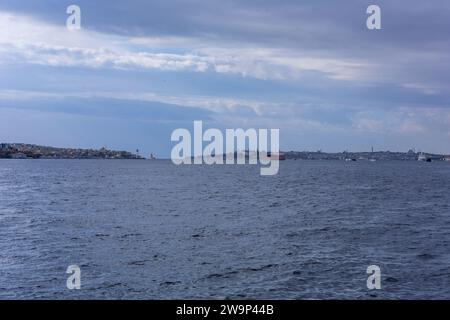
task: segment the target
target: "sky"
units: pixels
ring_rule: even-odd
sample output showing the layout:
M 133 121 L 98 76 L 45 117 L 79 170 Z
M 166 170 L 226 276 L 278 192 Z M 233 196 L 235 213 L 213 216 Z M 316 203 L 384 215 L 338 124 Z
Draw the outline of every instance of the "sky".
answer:
M 193 129 L 193 120 L 203 120 L 205 128 L 279 128 L 281 150 L 366 151 L 372 147 L 376 150 L 407 151 L 411 148 L 427 152 L 450 153 L 450 2 L 446 0 L 417 1 L 381 0 L 311 1 L 285 0 L 162 0 L 144 1 L 36 0 L 32 1 L 0 0 L 0 141 L 30 143 L 63 147 L 102 148 L 133 151 L 138 149 L 145 155 L 153 153 L 160 157 L 168 157 L 174 144 L 170 140 L 171 132 L 177 128 Z M 381 8 L 381 30 L 370 30 L 366 28 L 367 6 L 375 4 Z M 81 30 L 68 30 L 66 7 L 76 3 L 81 9 Z

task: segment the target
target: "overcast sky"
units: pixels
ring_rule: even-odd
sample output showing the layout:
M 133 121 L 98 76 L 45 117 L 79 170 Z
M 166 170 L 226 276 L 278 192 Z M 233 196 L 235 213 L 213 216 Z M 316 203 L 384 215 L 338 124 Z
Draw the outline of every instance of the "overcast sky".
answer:
M 167 158 L 171 150 L 170 134 L 174 128 L 192 128 L 193 120 L 203 120 L 206 127 L 229 128 L 280 128 L 282 150 L 318 150 L 331 151 L 376 149 L 406 151 L 410 148 L 433 152 L 450 153 L 450 4 L 449 0 L 373 1 L 356 0 L 336 1 L 261 1 L 172 0 L 144 1 L 39 0 L 33 1 L 1 0 L 0 5 L 0 141 L 32 143 L 59 146 L 107 148 L 132 150 L 138 149 Z M 69 31 L 66 27 L 66 7 L 76 3 L 81 9 L 81 30 Z M 371 4 L 380 5 L 382 12 L 382 30 L 368 30 L 366 9 Z

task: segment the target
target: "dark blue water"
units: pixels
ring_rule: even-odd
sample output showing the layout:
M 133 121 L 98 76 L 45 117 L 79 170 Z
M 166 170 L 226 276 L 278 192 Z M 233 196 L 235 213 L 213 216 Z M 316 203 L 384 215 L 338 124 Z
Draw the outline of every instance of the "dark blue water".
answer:
M 173 166 L 170 161 L 80 160 L 0 160 L 0 298 L 101 298 L 262 298 L 266 299 L 393 298 L 450 298 L 450 163 L 389 162 L 283 161 L 278 176 L 261 177 L 257 166 Z M 382 275 L 382 289 L 369 291 L 366 286 L 366 268 L 373 264 L 380 266 Z M 81 273 L 81 290 L 67 290 L 65 269 L 72 264 L 80 265 Z

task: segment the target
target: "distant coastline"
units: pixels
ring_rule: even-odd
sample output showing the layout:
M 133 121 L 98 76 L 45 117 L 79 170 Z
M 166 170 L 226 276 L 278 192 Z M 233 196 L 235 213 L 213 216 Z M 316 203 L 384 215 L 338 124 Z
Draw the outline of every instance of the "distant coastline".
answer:
M 146 158 L 136 153 L 125 151 L 110 150 L 105 148 L 95 149 L 69 148 L 62 148 L 21 143 L 0 143 L 0 159 L 134 159 L 141 160 Z M 377 161 L 389 160 L 412 161 L 417 161 L 420 154 L 433 161 L 450 161 L 450 155 L 421 152 L 417 152 L 414 150 L 409 150 L 408 152 L 388 151 L 336 152 L 324 152 L 320 151 L 286 151 L 282 152 L 286 160 L 328 160 Z M 152 154 L 149 159 L 155 159 Z
M 20 143 L 0 143 L 0 159 L 145 159 L 141 156 L 127 151 L 121 151 L 109 150 L 105 148 L 97 149 L 66 148 L 61 148 Z
M 304 151 L 294 151 L 284 152 L 286 159 L 303 160 L 328 160 L 367 161 L 383 161 L 388 160 L 411 161 L 416 161 L 423 157 L 432 161 L 450 161 L 450 155 L 428 153 L 424 152 L 417 152 L 414 150 L 409 150 L 408 152 L 390 151 L 375 151 L 349 152 L 345 151 L 336 153 L 330 153 L 319 151 L 314 152 Z

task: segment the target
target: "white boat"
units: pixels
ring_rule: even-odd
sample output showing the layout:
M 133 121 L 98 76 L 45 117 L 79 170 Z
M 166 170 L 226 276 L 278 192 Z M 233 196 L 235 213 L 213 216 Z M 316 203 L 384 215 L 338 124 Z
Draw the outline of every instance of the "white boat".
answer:
M 431 162 L 431 158 L 427 157 L 424 153 L 420 153 L 417 160 L 419 161 L 430 162 Z

